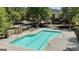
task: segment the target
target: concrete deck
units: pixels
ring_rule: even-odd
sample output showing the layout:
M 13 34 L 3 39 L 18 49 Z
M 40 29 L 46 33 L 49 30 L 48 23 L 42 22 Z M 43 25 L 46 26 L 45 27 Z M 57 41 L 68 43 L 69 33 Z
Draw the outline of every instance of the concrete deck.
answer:
M 68 47 L 72 47 L 78 45 L 79 45 L 77 42 L 77 44 L 72 42 L 75 42 L 72 40 L 76 40 L 76 36 L 74 32 L 75 31 L 71 31 L 63 30 L 63 36 L 59 38 L 57 38 L 51 41 L 50 42 L 47 47 L 46 47 L 44 51 L 62 51 L 66 49 Z M 6 39 L 2 39 L 1 41 L 0 39 L 0 49 L 7 49 L 7 51 L 35 51 L 31 49 L 26 48 L 28 49 L 22 47 L 14 46 L 8 43 L 10 42 Z M 29 31 L 29 33 L 30 33 L 30 32 Z
M 65 29 L 63 36 L 59 38 L 57 38 L 51 41 L 49 45 L 47 46 L 45 50 L 48 51 L 62 51 L 66 49 L 68 46 L 70 48 L 74 46 L 73 44 L 74 43 L 69 40 L 76 40 L 77 39 L 75 34 L 74 31 L 66 31 Z M 76 43 L 75 42 L 75 44 L 76 44 Z

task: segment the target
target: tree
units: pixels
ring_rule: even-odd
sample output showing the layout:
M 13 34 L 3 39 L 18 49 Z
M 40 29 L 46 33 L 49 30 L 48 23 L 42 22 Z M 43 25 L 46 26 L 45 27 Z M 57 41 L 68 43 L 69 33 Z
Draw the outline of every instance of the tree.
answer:
M 46 7 L 27 7 L 29 8 L 22 7 L 18 8 L 20 7 L 7 7 L 5 8 L 0 8 L 0 34 L 3 34 L 5 31 L 6 30 L 13 24 L 20 22 L 23 20 L 27 20 L 25 19 L 29 16 L 30 16 L 34 18 L 39 18 L 39 17 L 44 20 L 45 19 L 52 16 L 52 12 L 50 8 Z M 28 15 L 28 16 L 27 16 L 27 15 Z
M 50 8 L 46 7 L 41 7 L 41 9 L 40 14 L 42 19 L 44 19 L 52 16 L 52 10 Z
M 15 6 L 14 11 L 19 12 L 19 13 L 21 16 L 21 20 L 26 20 L 26 16 L 27 8 L 23 7 L 16 7 Z
M 10 24 L 9 20 L 7 16 L 7 13 L 5 12 L 5 8 L 0 8 L 0 35 L 4 33 L 6 29 L 8 29 L 9 28 L 11 23 Z
M 73 22 L 75 23 L 75 25 L 79 26 L 79 14 L 78 14 L 73 18 Z
M 41 19 L 44 19 L 48 17 L 52 16 L 52 12 L 50 8 L 46 7 L 28 7 L 27 10 L 27 14 L 28 14 L 33 17 L 39 17 L 40 15 Z
M 19 12 L 17 12 L 13 11 L 12 13 L 11 11 L 11 16 L 13 17 L 11 17 L 13 21 L 13 23 L 18 23 L 21 19 L 21 14 L 20 16 Z
M 7 13 L 10 20 L 13 21 L 14 24 L 16 20 L 16 23 L 19 22 L 23 21 L 21 20 L 26 20 L 26 13 L 27 9 L 24 7 L 9 7 L 5 8 Z
M 74 16 L 79 13 L 79 8 L 77 7 L 63 7 L 62 10 L 63 17 L 65 22 L 67 22 L 71 23 Z
M 69 7 L 63 7 L 62 9 L 62 13 L 64 20 L 65 21 L 69 21 L 69 20 L 71 17 L 71 9 L 70 11 Z

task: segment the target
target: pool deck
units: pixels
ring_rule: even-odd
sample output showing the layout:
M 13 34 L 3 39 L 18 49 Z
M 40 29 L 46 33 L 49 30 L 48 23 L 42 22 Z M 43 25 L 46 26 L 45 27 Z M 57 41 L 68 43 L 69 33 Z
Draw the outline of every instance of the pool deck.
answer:
M 70 40 L 73 40 L 73 37 L 75 41 L 77 37 L 76 36 L 74 32 L 75 31 L 64 31 L 64 33 L 62 37 L 58 38 L 56 38 L 56 39 L 51 41 L 49 45 L 47 46 L 45 50 L 48 51 L 62 51 L 66 49 L 68 47 L 73 47 L 73 45 L 69 45 L 74 43 L 70 42 Z
M 56 39 L 54 39 L 54 40 L 50 41 L 50 43 L 47 46 L 44 51 L 62 51 L 68 47 L 72 47 L 72 42 L 70 40 L 73 40 L 73 39 L 76 40 L 76 36 L 75 34 L 74 31 L 67 31 L 67 30 L 63 30 L 63 34 L 62 37 L 56 38 Z M 36 32 L 39 32 L 40 30 L 37 29 L 37 30 L 34 31 L 26 31 L 22 33 L 15 36 L 11 36 L 11 38 L 8 39 L 2 39 L 2 40 L 0 40 L 0 49 L 7 49 L 7 51 L 36 51 L 31 49 L 28 49 L 28 48 L 23 48 L 23 47 L 13 46 L 13 45 L 9 44 L 9 42 L 11 42 L 12 41 L 15 40 L 14 38 L 18 37 L 19 38 L 19 36 L 22 36 L 25 35 L 24 33 L 27 33 L 27 36 L 28 34 L 32 34 Z M 11 39 L 13 37 L 13 39 Z

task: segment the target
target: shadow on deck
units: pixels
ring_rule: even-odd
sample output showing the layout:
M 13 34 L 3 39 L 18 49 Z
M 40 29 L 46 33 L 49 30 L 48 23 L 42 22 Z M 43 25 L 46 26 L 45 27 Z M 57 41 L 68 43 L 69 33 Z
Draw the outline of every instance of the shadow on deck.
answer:
M 66 47 L 65 49 L 62 50 L 65 51 L 79 51 L 79 39 L 73 37 L 73 38 L 68 39 L 68 41 L 71 42 L 67 45 L 70 47 Z

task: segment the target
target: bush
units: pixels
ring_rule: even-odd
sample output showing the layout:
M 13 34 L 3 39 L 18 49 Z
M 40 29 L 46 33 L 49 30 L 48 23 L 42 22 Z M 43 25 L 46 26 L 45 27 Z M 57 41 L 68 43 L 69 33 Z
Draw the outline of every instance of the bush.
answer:
M 78 14 L 73 18 L 73 22 L 75 23 L 75 26 L 79 26 L 79 14 Z

